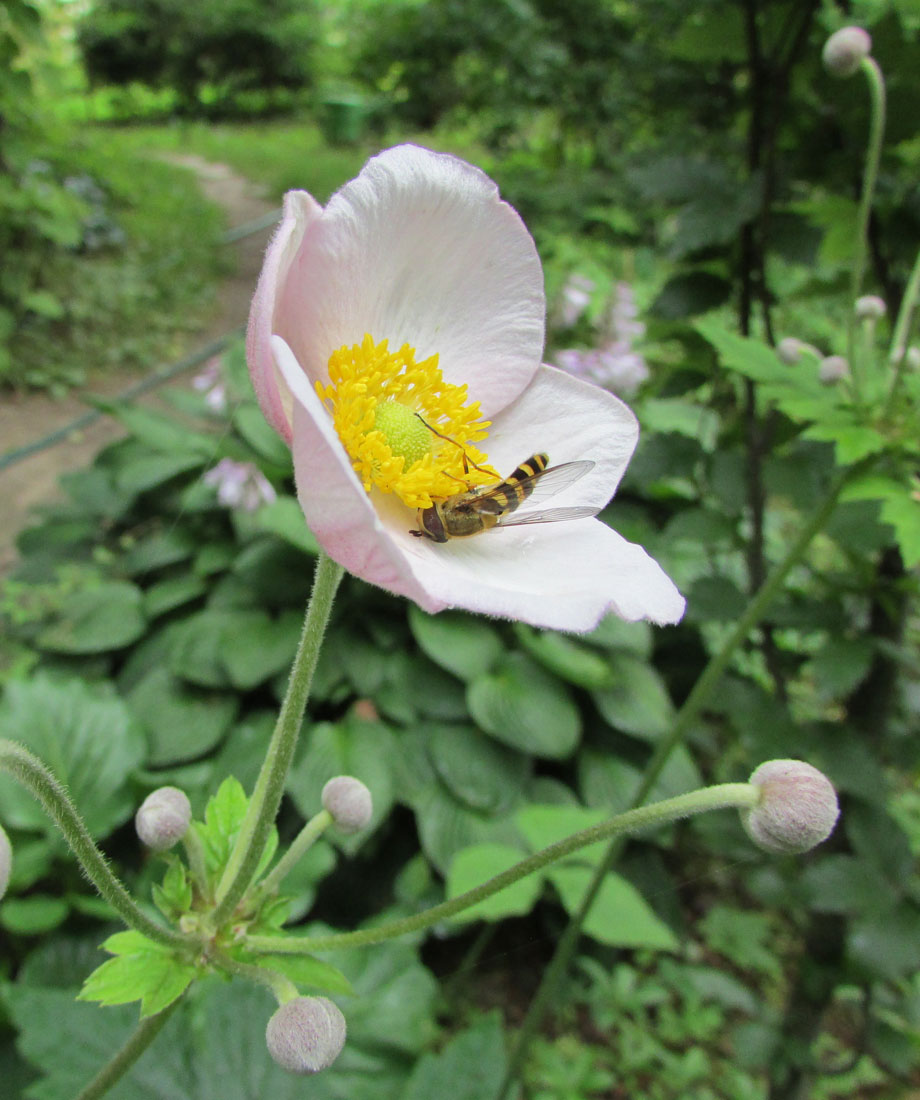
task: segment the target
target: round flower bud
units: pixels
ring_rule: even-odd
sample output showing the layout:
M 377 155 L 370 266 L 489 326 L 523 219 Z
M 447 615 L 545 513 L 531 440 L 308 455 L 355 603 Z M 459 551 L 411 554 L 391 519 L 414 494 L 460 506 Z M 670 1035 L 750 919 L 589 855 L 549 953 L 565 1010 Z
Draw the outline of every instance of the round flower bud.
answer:
M 339 776 L 329 780 L 323 788 L 321 796 L 322 805 L 333 818 L 337 827 L 344 833 L 355 833 L 367 827 L 372 817 L 372 798 L 369 789 L 359 780 L 350 776 Z
M 4 896 L 7 888 L 12 868 L 12 849 L 10 841 L 4 829 L 0 825 L 0 899 Z
M 793 365 L 797 363 L 801 356 L 803 348 L 802 341 L 794 337 L 786 337 L 780 341 L 776 348 L 777 355 L 784 364 Z
M 135 817 L 135 826 L 138 836 L 145 845 L 155 851 L 165 851 L 178 842 L 187 832 L 191 819 L 191 807 L 188 799 L 183 791 L 175 787 L 165 786 L 154 791 L 144 800 Z
M 270 1019 L 266 1029 L 266 1041 L 269 1052 L 274 1061 L 287 1071 L 301 1075 L 317 1073 L 327 1068 L 335 1061 L 342 1049 L 346 1038 L 346 1021 L 339 1008 L 326 997 L 297 997 L 279 1007 Z
M 848 377 L 850 373 L 848 361 L 843 357 L 836 354 L 822 359 L 819 365 L 819 380 L 826 384 L 834 384 Z
M 870 54 L 872 44 L 870 35 L 862 28 L 850 26 L 833 33 L 825 43 L 822 53 L 822 59 L 826 69 L 835 76 L 844 77 L 852 76 L 858 71 L 861 61 Z
M 749 836 L 760 847 L 770 852 L 801 853 L 809 850 L 825 840 L 831 833 L 840 813 L 835 789 L 823 773 L 805 762 L 794 760 L 773 760 L 760 765 L 751 776 L 749 782 L 760 789 L 761 797 L 757 805 L 741 813 L 742 823 Z
M 857 299 L 854 306 L 854 310 L 856 318 L 861 321 L 866 320 L 878 320 L 885 316 L 887 309 L 886 304 L 881 297 L 874 295 L 865 295 Z

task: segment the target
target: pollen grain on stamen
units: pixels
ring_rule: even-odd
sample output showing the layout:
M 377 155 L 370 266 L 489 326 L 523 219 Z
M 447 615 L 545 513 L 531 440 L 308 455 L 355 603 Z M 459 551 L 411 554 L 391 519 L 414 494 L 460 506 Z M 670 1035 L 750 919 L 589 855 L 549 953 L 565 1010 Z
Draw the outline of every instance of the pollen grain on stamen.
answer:
M 329 383 L 316 382 L 316 392 L 329 408 L 335 428 L 366 491 L 373 489 L 396 494 L 409 508 L 431 507 L 433 500 L 444 499 L 462 490 L 500 479 L 498 473 L 487 465 L 487 456 L 474 445 L 487 437 L 489 422 L 482 420 L 478 402 L 468 403 L 467 387 L 445 383 L 435 354 L 417 363 L 414 348 L 404 344 L 397 352 L 390 352 L 387 341 L 376 342 L 367 334 L 359 345 L 345 346 L 332 353 L 328 363 Z

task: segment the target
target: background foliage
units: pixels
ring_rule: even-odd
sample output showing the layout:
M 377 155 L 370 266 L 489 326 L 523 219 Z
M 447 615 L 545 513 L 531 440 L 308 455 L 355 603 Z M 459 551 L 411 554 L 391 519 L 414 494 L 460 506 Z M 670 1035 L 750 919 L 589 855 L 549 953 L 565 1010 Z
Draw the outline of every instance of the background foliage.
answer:
M 476 159 L 527 217 L 546 265 L 552 320 L 549 354 L 598 346 L 617 283 L 628 281 L 647 329 L 636 341 L 652 375 L 633 400 L 644 438 L 607 518 L 661 560 L 689 598 L 685 622 L 664 632 L 610 620 L 582 639 L 450 613 L 432 617 L 352 580 L 345 584 L 317 678 L 307 734 L 289 785 L 281 833 L 293 836 L 329 776 L 351 771 L 375 792 L 372 833 L 315 848 L 293 888 L 295 917 L 342 927 L 417 910 L 564 833 L 624 807 L 679 705 L 765 575 L 814 512 L 835 469 L 877 449 L 809 358 L 787 369 L 768 347 L 789 334 L 842 354 L 866 111 L 859 82 L 835 82 L 819 68 L 820 42 L 842 17 L 833 5 L 774 0 L 511 2 L 354 3 L 325 8 L 284 63 L 298 69 L 298 114 L 276 124 L 88 129 L 67 137 L 84 99 L 43 96 L 55 65 L 65 87 L 82 88 L 76 63 L 25 0 L 0 12 L 1 242 L 23 260 L 0 273 L 0 347 L 17 347 L 0 374 L 22 385 L 67 377 L 75 348 L 104 346 L 113 363 L 136 352 L 139 328 L 165 333 L 194 284 L 206 282 L 215 223 L 168 169 L 137 160 L 152 150 L 193 149 L 281 190 L 300 185 L 322 197 L 356 170 L 373 144 L 411 138 Z M 908 448 L 850 491 L 660 780 L 656 796 L 744 776 L 766 757 L 801 756 L 824 769 L 843 793 L 843 824 L 829 844 L 803 860 L 781 861 L 755 853 L 731 815 L 714 816 L 633 842 L 591 916 L 580 964 L 527 1070 L 528 1097 L 684 1097 L 911 1096 L 920 1079 L 920 936 L 916 572 L 920 549 L 909 424 L 899 426 Z M 227 409 L 216 414 L 201 392 L 172 391 L 160 409 L 114 405 L 127 436 L 62 481 L 66 497 L 19 537 L 21 561 L 2 586 L 4 684 L 0 728 L 55 764 L 97 836 L 142 892 L 160 871 L 139 855 L 129 820 L 147 790 L 169 782 L 187 789 L 197 813 L 227 773 L 251 785 L 296 641 L 316 550 L 292 496 L 289 454 L 260 419 L 237 348 L 222 363 Z M 591 872 L 590 850 L 422 941 L 334 957 L 362 996 L 344 1002 L 351 1037 L 341 1064 L 314 1083 L 318 1097 L 428 1097 L 463 1086 L 478 1100 L 506 1067 L 499 1016 L 512 1023 Z M 16 849 L 16 878 L 0 915 L 10 945 L 3 999 L 10 1025 L 0 1064 L 30 1097 L 69 1097 L 116 1044 L 132 1013 L 71 1002 L 110 925 L 32 804 L 4 780 L 0 800 Z M 917 6 L 866 0 L 848 12 L 869 27 L 890 85 L 890 127 L 871 232 L 871 285 L 895 314 L 919 237 Z M 180 49 L 223 19 L 216 7 L 187 35 L 143 43 L 160 61 L 137 61 L 138 37 L 99 31 L 155 15 L 154 6 L 93 6 L 79 40 L 105 42 L 106 64 L 136 81 L 128 90 L 97 89 L 85 102 L 106 113 L 265 108 L 256 50 L 228 50 L 206 71 L 179 61 Z M 248 1096 L 293 1089 L 265 1058 L 258 995 L 236 986 L 202 992 L 122 1095 L 159 1096 L 193 1063 L 197 1095 Z M 225 508 L 202 476 L 222 458 L 255 464 L 279 495 L 252 513 Z M 249 3 L 236 23 L 284 44 L 289 9 Z M 565 320 L 566 285 L 574 272 L 591 281 L 584 313 Z M 101 325 L 117 284 L 129 301 Z

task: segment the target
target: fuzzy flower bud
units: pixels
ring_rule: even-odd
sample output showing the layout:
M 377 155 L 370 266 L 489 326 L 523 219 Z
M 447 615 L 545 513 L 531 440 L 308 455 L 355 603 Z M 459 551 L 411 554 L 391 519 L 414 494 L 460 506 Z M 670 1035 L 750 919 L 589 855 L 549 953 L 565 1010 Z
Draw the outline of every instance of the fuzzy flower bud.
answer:
M 822 383 L 829 384 L 834 384 L 848 377 L 850 373 L 848 361 L 843 357 L 836 354 L 822 359 L 819 365 L 819 378 Z
M 323 997 L 299 997 L 280 1006 L 269 1020 L 266 1031 L 266 1041 L 269 1052 L 274 1061 L 287 1071 L 303 1075 L 317 1073 L 327 1068 L 335 1061 L 342 1049 L 346 1038 L 346 1024 L 344 1016 L 334 1003 Z
M 188 829 L 191 819 L 191 806 L 185 793 L 176 787 L 166 786 L 154 791 L 144 800 L 135 817 L 135 828 L 140 839 L 148 847 L 157 852 L 168 850 L 183 837 Z
M 797 363 L 801 356 L 803 348 L 802 341 L 794 337 L 786 337 L 780 341 L 776 348 L 776 352 L 779 359 L 786 365 L 793 365 Z
M 862 28 L 850 26 L 833 33 L 825 43 L 822 53 L 822 59 L 826 69 L 835 76 L 846 77 L 854 75 L 858 70 L 863 59 L 870 54 L 872 44 L 870 35 Z
M 339 776 L 329 780 L 324 786 L 321 796 L 322 805 L 333 818 L 338 829 L 345 833 L 355 833 L 367 827 L 372 817 L 372 799 L 370 791 L 362 782 L 351 776 Z
M 833 830 L 839 814 L 839 808 L 835 789 L 823 773 L 805 762 L 794 760 L 773 760 L 760 765 L 751 776 L 749 782 L 761 790 L 760 802 L 754 807 L 741 813 L 742 825 L 755 844 L 768 851 L 795 854 L 807 851 L 824 841 Z
M 4 896 L 7 888 L 12 868 L 12 848 L 8 836 L 2 826 L 0 826 L 0 899 Z
M 856 318 L 861 321 L 868 320 L 878 320 L 885 316 L 887 309 L 886 304 L 881 297 L 874 295 L 865 295 L 857 299 L 854 306 L 854 310 Z

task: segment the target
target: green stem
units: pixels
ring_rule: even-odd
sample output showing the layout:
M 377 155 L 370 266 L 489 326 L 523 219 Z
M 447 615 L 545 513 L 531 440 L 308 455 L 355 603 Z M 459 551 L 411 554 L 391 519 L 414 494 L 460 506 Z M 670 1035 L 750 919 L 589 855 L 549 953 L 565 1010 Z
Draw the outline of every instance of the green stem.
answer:
M 633 806 L 640 806 L 655 785 L 674 749 L 680 744 L 711 694 L 739 646 L 758 622 L 782 587 L 788 574 L 800 561 L 812 540 L 828 521 L 847 482 L 872 461 L 868 460 L 857 466 L 839 470 L 831 483 L 822 505 L 815 511 L 781 562 L 776 565 L 749 604 L 720 650 L 710 660 L 677 714 L 669 736 L 657 744 L 633 799 Z M 597 867 L 577 913 L 572 917 L 563 934 L 522 1025 L 497 1100 L 503 1100 L 520 1071 L 530 1043 L 567 970 L 580 936 L 583 925 L 606 876 L 619 858 L 624 846 L 623 838 L 615 838 Z
M 261 882 L 259 888 L 260 895 L 265 896 L 277 890 L 282 880 L 295 866 L 316 840 L 333 822 L 333 816 L 325 809 L 314 816 L 303 828 L 284 855 L 273 869 Z
M 851 278 L 850 297 L 850 312 L 847 335 L 848 358 L 854 378 L 858 382 L 856 355 L 854 304 L 860 295 L 867 262 L 868 248 L 868 233 L 872 204 L 880 163 L 885 125 L 886 107 L 885 84 L 882 72 L 875 59 L 870 56 L 863 59 L 860 66 L 868 81 L 870 97 L 870 127 L 856 230 L 856 247 Z
M 197 941 L 180 933 L 164 927 L 141 910 L 126 888 L 110 869 L 105 857 L 95 844 L 85 824 L 64 788 L 41 761 L 21 746 L 6 740 L 0 740 L 0 771 L 6 771 L 29 791 L 60 830 L 86 875 L 101 895 L 128 925 L 152 940 L 171 948 L 189 946 Z
M 97 1100 L 119 1081 L 150 1045 L 163 1028 L 169 1018 L 182 1001 L 180 997 L 159 1013 L 141 1020 L 137 1028 L 124 1045 L 116 1054 L 84 1088 L 77 1096 L 75 1100 Z
M 300 641 L 291 671 L 286 693 L 268 751 L 250 800 L 248 809 L 232 852 L 217 889 L 217 906 L 210 917 L 215 928 L 227 920 L 245 893 L 259 864 L 279 807 L 303 720 L 309 691 L 335 595 L 344 570 L 321 551 L 317 560 L 313 587 Z
M 275 997 L 279 1004 L 284 1004 L 298 997 L 299 991 L 296 985 L 284 975 L 277 971 L 269 968 L 240 962 L 223 953 L 215 957 L 215 962 L 228 973 L 245 979 L 268 988 Z
M 479 886 L 413 916 L 362 930 L 301 939 L 252 936 L 245 940 L 248 949 L 275 954 L 310 954 L 316 951 L 369 945 L 421 930 L 459 913 L 553 862 L 589 845 L 614 837 L 669 823 L 691 815 L 726 808 L 752 808 L 761 798 L 760 789 L 747 783 L 732 783 L 705 788 L 650 805 L 635 808 L 570 836 L 528 857 Z
M 183 844 L 191 874 L 201 895 L 209 902 L 213 900 L 209 895 L 209 881 L 204 850 L 201 839 L 193 825 L 186 832 L 183 838 Z
M 888 362 L 893 369 L 893 375 L 885 407 L 884 416 L 889 415 L 893 409 L 897 392 L 905 366 L 911 327 L 920 294 L 920 252 L 918 252 L 902 301 L 889 350 Z

